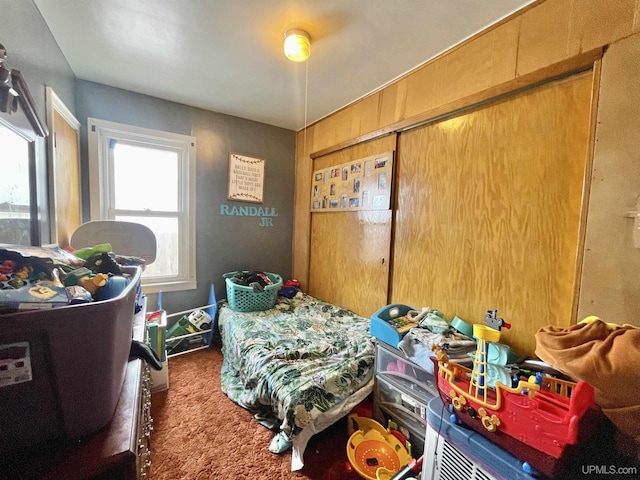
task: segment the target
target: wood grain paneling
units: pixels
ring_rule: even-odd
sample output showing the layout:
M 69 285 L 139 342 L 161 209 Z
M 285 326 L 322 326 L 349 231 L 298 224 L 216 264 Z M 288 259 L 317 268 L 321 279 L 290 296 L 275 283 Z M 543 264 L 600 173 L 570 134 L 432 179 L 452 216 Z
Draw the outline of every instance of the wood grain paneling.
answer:
M 472 109 L 490 101 L 494 101 L 505 95 L 513 94 L 541 83 L 546 83 L 554 79 L 564 78 L 573 74 L 585 71 L 593 68 L 594 64 L 602 58 L 603 49 L 596 49 L 570 58 L 566 60 L 518 77 L 467 96 L 422 112 L 395 123 L 361 135 L 312 153 L 311 158 L 318 158 L 352 146 L 420 125 L 450 116 L 465 109 Z
M 579 320 L 589 315 L 596 315 L 609 322 L 622 324 L 629 323 L 640 327 L 640 252 L 633 244 L 634 219 L 625 217 L 626 212 L 636 210 L 640 191 L 640 137 L 638 133 L 640 118 L 640 35 L 636 35 L 610 46 L 602 60 L 601 93 L 599 101 L 589 214 L 587 224 L 581 294 L 578 315 Z
M 598 49 L 640 30 L 640 0 L 607 1 L 603 0 L 545 0 L 532 5 L 496 26 L 492 27 L 419 67 L 391 84 L 315 123 L 317 133 L 312 151 L 324 150 L 353 138 L 363 136 L 372 131 L 367 129 L 379 130 L 399 121 L 419 116 L 424 112 L 474 96 L 478 93 L 545 69 L 553 75 L 553 66 L 585 53 Z M 380 105 L 376 112 L 368 109 L 360 110 L 360 103 L 370 101 L 373 96 Z M 362 115 L 378 115 L 378 122 L 356 118 Z M 538 75 L 529 75 L 530 79 L 540 80 Z
M 380 124 L 380 101 L 379 103 L 380 94 L 376 94 L 368 97 L 359 102 L 354 117 L 354 121 L 352 124 L 353 132 L 352 130 L 353 136 L 357 136 L 360 132 L 364 132 L 376 130 Z
M 468 96 L 509 80 L 515 77 L 519 21 L 517 19 L 490 31 L 471 42 L 466 43 L 412 73 L 406 80 L 407 86 L 406 104 L 403 109 L 406 118 Z
M 440 118 L 444 115 L 462 110 L 521 88 L 571 72 L 598 61 L 611 45 L 640 31 L 640 0 L 548 0 L 537 2 L 498 25 L 483 32 L 395 81 L 381 90 L 353 103 L 314 124 L 316 130 L 310 151 L 316 153 L 316 157 L 349 148 L 353 145 Z M 590 292 L 587 301 L 606 304 L 608 292 L 617 289 L 610 302 L 617 302 L 619 312 L 623 310 L 627 318 L 639 318 L 636 302 L 629 299 L 632 275 L 616 276 L 607 258 L 595 258 L 595 251 L 590 266 L 585 265 L 582 288 Z M 599 151 L 601 165 L 595 168 L 594 186 L 601 179 L 596 175 L 629 151 L 620 151 L 628 140 L 629 133 L 622 143 L 619 134 L 603 138 L 616 139 L 616 143 L 601 141 Z M 308 273 L 310 246 L 296 240 L 294 255 L 294 270 Z M 591 199 L 589 206 L 595 216 L 588 219 L 594 222 L 610 208 L 608 199 L 600 196 Z M 631 55 L 626 65 L 618 64 L 616 76 L 629 69 L 627 81 L 632 81 L 640 76 L 631 66 L 638 64 L 636 56 Z M 607 128 L 615 131 L 619 121 L 623 126 L 621 131 L 627 131 L 625 119 L 613 114 L 607 120 Z M 489 258 L 485 263 L 477 258 L 478 264 L 469 266 L 481 271 L 494 271 L 496 267 Z M 297 178 L 297 188 L 303 188 L 302 200 L 308 198 L 308 177 Z M 303 235 L 310 223 L 310 214 L 306 210 L 295 217 L 301 218 Z M 394 286 L 396 281 L 410 282 L 401 271 L 394 269 L 391 281 Z M 627 254 L 613 256 L 624 266 L 634 265 Z M 377 112 L 359 106 L 364 102 L 377 104 Z M 540 145 L 547 144 L 544 127 L 537 138 Z M 546 288 L 552 284 L 552 278 L 548 278 L 535 288 Z M 620 177 L 627 166 L 612 167 Z M 356 117 L 377 115 L 378 122 Z M 606 94 L 611 84 L 605 81 L 601 93 Z M 478 282 L 460 274 L 463 282 Z M 412 225 L 407 235 L 411 235 L 412 229 L 420 229 L 420 225 Z M 572 248 L 577 249 L 577 239 L 573 239 Z M 524 117 L 518 123 L 530 125 Z M 607 256 L 605 247 L 598 255 Z M 580 275 L 580 268 L 575 268 L 574 275 Z M 481 201 L 490 203 L 496 201 L 489 198 Z M 422 184 L 421 189 L 433 188 Z M 553 143 L 555 138 L 552 134 L 549 141 Z M 517 226 L 520 220 L 511 219 Z M 619 99 L 624 103 L 624 92 Z M 506 332 L 506 338 L 515 334 Z M 634 105 L 633 94 L 629 103 Z M 604 283 L 609 287 L 599 289 Z M 579 308 L 588 307 L 585 302 Z M 547 120 L 538 118 L 543 124 Z M 614 245 L 605 241 L 603 245 Z
M 470 322 L 481 322 L 487 309 L 496 309 L 513 327 L 502 339 L 523 353 L 533 354 L 535 330 L 550 323 L 566 327 L 573 321 L 576 264 L 583 187 L 588 148 L 592 78 L 589 73 L 529 91 L 448 120 L 400 134 L 397 155 L 397 206 L 392 274 L 391 302 L 405 303 L 417 308 L 428 306 L 439 309 L 451 317 L 456 314 Z
M 547 65 L 554 64 L 579 52 L 577 46 L 572 44 L 574 52 L 568 52 L 569 38 L 572 28 L 571 22 L 572 2 L 564 0 L 547 0 L 535 8 L 524 13 L 521 17 L 521 24 L 518 49 L 518 60 L 517 71 L 519 75 L 525 74 Z
M 379 93 L 380 113 L 379 127 L 383 127 L 394 123 L 405 117 L 406 93 L 406 82 L 398 81 L 389 86 Z
M 392 217 L 391 210 L 382 211 L 333 212 L 311 214 L 311 229 L 308 292 L 317 298 L 348 308 L 361 315 L 368 316 L 387 303 L 389 272 Z M 314 160 L 313 170 L 318 170 L 383 152 L 395 150 L 396 135 L 392 135 L 334 153 Z M 309 207 L 310 194 L 307 198 L 307 210 Z
M 317 170 L 326 168 L 360 158 L 376 155 L 379 153 L 389 151 L 395 151 L 396 143 L 396 135 L 387 135 L 387 136 L 368 142 L 359 144 L 339 151 L 334 153 L 317 158 L 313 162 L 313 170 Z M 311 182 L 311 176 L 308 181 Z M 309 207 L 307 201 L 307 208 Z M 307 200 L 311 197 L 309 196 Z
M 312 214 L 311 251 L 311 268 L 308 292 L 315 297 L 349 309 L 361 315 L 369 317 L 382 306 L 387 304 L 390 250 L 391 210 L 385 211 L 368 211 L 325 213 L 316 213 Z
M 522 75 L 551 64 L 556 63 L 579 54 L 608 44 L 629 35 L 633 32 L 635 11 L 637 7 L 637 0 L 604 1 L 600 0 L 549 0 L 522 14 L 518 51 L 517 75 Z
M 54 162 L 53 176 L 55 183 L 55 213 L 57 228 L 57 242 L 60 247 L 68 247 L 72 232 L 81 224 L 81 203 L 79 149 L 78 132 L 54 109 L 53 116 Z
M 609 2 L 598 0 L 581 0 L 572 4 L 571 21 L 572 26 L 569 41 L 568 52 L 577 51 L 584 52 L 613 42 L 619 39 L 629 36 L 634 30 L 634 20 L 635 12 L 640 4 L 637 0 L 620 0 Z
M 309 154 L 313 145 L 315 127 L 311 126 L 305 130 L 298 132 L 296 139 L 296 161 L 295 170 L 296 186 L 294 196 L 294 213 L 293 256 L 292 276 L 301 283 L 301 288 L 306 291 L 308 284 L 311 218 L 309 212 L 309 200 L 311 193 L 311 184 L 313 164 Z

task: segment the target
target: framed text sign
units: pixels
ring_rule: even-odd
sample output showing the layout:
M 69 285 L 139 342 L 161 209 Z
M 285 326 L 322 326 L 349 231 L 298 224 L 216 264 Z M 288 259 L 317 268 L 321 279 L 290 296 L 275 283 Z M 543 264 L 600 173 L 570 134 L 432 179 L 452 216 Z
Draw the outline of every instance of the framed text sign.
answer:
M 365 210 L 388 210 L 391 205 L 391 191 L 393 167 L 393 151 L 383 153 L 359 159 L 313 172 L 311 207 L 311 212 L 327 212 Z
M 241 155 L 234 153 L 230 153 L 229 162 L 228 191 L 227 199 L 232 200 L 259 203 L 263 202 L 265 160 Z

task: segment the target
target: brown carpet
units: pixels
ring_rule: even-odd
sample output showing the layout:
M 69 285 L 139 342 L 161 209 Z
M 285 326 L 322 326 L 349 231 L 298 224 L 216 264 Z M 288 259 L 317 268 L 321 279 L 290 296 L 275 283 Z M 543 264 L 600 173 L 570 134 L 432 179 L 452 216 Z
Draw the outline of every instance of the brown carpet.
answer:
M 151 457 L 150 480 L 170 480 L 187 479 L 191 480 L 218 479 L 283 480 L 287 479 L 328 480 L 356 480 L 361 478 L 357 474 L 347 471 L 346 445 L 348 438 L 346 418 L 311 438 L 304 455 L 305 467 L 300 471 L 291 473 L 291 451 L 278 455 L 270 453 L 268 449 L 269 442 L 275 434 L 258 423 L 248 411 L 229 400 L 220 388 L 220 373 L 222 358 L 219 348 L 213 347 L 209 350 L 201 350 L 169 358 L 169 391 L 153 393 L 151 409 L 154 429 L 151 438 Z

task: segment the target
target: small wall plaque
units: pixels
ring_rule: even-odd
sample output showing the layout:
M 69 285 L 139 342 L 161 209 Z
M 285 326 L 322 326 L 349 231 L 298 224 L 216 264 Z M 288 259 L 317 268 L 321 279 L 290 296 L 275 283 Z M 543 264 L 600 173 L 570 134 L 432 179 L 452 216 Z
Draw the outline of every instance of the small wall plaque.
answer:
M 246 156 L 234 153 L 230 153 L 229 162 L 228 191 L 227 199 L 232 200 L 259 203 L 263 202 L 265 160 Z

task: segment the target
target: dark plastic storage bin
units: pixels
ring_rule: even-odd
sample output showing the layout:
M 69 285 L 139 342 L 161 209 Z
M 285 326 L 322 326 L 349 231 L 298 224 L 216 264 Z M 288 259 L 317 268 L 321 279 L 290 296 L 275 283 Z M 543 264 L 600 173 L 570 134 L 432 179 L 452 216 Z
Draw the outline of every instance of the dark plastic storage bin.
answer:
M 93 433 L 109 423 L 114 413 L 122 388 L 131 345 L 134 314 L 141 272 L 140 267 L 125 267 L 124 272 L 132 276 L 131 281 L 115 299 L 42 310 L 34 310 L 0 315 L 0 367 L 5 370 L 0 372 L 0 452 L 5 452 L 55 438 L 77 438 Z

